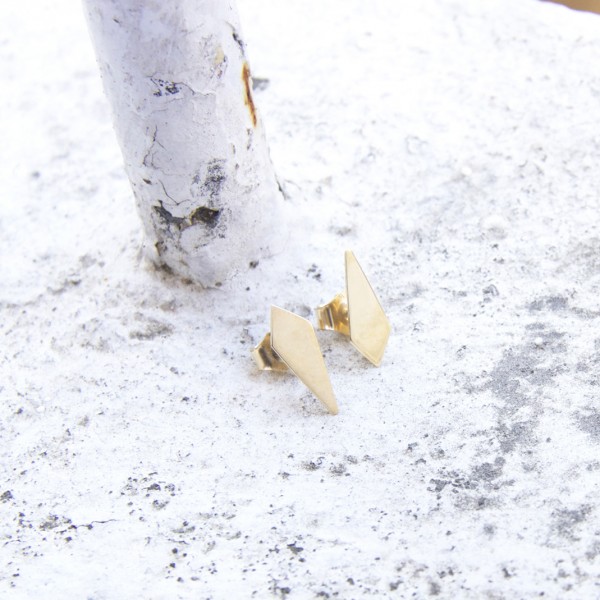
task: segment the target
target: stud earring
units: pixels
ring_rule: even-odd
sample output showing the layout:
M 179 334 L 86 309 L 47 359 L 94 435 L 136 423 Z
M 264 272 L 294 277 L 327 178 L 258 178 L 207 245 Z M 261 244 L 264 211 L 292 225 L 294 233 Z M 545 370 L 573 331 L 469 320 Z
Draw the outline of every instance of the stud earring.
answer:
M 326 407 L 330 413 L 334 415 L 338 413 L 338 407 L 316 335 L 313 327 L 308 320 L 281 308 L 272 305 L 271 310 L 271 330 L 253 350 L 252 355 L 260 370 L 285 371 L 289 368 L 314 394 Z
M 317 307 L 318 328 L 324 330 L 335 330 L 349 337 L 351 342 L 356 349 L 372 363 L 376 366 L 380 365 L 390 333 L 391 326 L 370 284 L 352 251 L 345 251 L 346 292 L 337 294 L 328 304 Z

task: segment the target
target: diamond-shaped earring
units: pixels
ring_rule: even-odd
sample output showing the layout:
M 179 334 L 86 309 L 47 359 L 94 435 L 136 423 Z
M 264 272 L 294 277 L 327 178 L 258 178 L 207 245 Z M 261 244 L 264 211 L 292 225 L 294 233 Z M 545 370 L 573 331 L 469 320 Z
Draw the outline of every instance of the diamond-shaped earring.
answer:
M 314 394 L 326 407 L 331 414 L 338 414 L 338 407 L 321 351 L 314 329 L 309 321 L 291 312 L 275 306 L 271 306 L 271 330 L 253 350 L 252 355 L 260 370 L 285 371 L 289 368 Z
M 318 329 L 335 330 L 349 337 L 351 344 L 372 363 L 377 367 L 381 363 L 391 330 L 391 326 L 375 293 L 352 251 L 345 251 L 346 291 L 336 295 L 330 302 L 317 308 Z

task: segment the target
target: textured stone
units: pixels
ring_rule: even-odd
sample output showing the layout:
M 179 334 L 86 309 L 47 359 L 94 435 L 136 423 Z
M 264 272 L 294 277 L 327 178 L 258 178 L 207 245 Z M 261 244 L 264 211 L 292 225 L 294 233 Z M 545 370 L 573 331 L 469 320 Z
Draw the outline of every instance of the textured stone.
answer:
M 7 86 L 0 117 L 3 195 L 0 211 L 0 410 L 2 483 L 0 509 L 0 595 L 15 598 L 387 598 L 592 598 L 598 596 L 599 524 L 600 241 L 599 218 L 600 91 L 598 17 L 531 0 L 387 2 L 239 2 L 253 74 L 270 84 L 254 96 L 267 128 L 273 162 L 286 195 L 293 234 L 285 251 L 215 290 L 205 291 L 150 268 L 139 257 L 141 232 L 78 5 L 40 0 L 33 9 L 24 3 L 1 4 L 0 69 Z M 249 351 L 267 330 L 271 302 L 314 320 L 314 308 L 343 288 L 343 250 L 353 248 L 388 314 L 393 329 L 381 368 L 374 368 L 336 332 L 318 332 L 340 409 L 338 417 L 329 416 L 296 377 L 256 371 Z

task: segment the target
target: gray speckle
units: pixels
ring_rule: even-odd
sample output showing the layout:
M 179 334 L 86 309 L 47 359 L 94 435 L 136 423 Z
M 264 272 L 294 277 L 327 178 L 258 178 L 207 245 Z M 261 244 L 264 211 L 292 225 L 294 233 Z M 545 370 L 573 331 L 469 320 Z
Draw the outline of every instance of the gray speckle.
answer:
M 588 434 L 597 441 L 600 441 L 600 412 L 597 408 L 588 407 L 586 414 L 578 413 L 576 416 L 576 420 L 580 429 Z
M 494 284 L 492 284 L 483 289 L 483 295 L 488 297 L 490 296 L 495 297 L 499 296 L 499 292 L 497 288 Z
M 50 531 L 62 526 L 67 527 L 71 525 L 71 519 L 64 517 L 60 517 L 54 514 L 50 514 L 39 526 L 40 530 L 45 531 Z
M 574 540 L 578 539 L 575 535 L 575 531 L 580 524 L 584 522 L 593 509 L 588 505 L 583 505 L 575 509 L 558 509 L 552 512 L 553 525 L 552 528 L 559 536 Z
M 593 561 L 596 557 L 600 556 L 600 541 L 598 542 L 594 542 L 591 546 L 586 552 L 586 558 L 591 561 Z
M 559 312 L 568 309 L 569 302 L 568 298 L 561 296 L 549 296 L 547 297 L 540 298 L 530 303 L 528 307 L 531 312 L 541 311 L 545 309 L 554 312 Z
M 288 549 L 295 555 L 297 555 L 302 552 L 304 551 L 304 547 L 298 546 L 296 541 L 292 543 L 287 545 Z
M 213 159 L 208 163 L 205 174 L 197 173 L 192 180 L 192 196 L 200 198 L 206 202 L 218 202 L 222 189 L 225 184 L 227 177 L 225 170 L 225 160 L 221 159 Z
M 520 347 L 507 350 L 500 361 L 489 375 L 490 382 L 485 387 L 492 390 L 494 394 L 504 402 L 507 408 L 515 409 L 524 405 L 531 403 L 531 395 L 527 391 L 524 384 L 539 387 L 547 386 L 562 370 L 562 364 L 554 364 L 541 366 L 546 355 L 533 351 L 533 343 L 527 339 Z M 565 334 L 553 331 L 537 331 L 535 337 L 541 338 L 543 347 L 549 352 L 554 354 L 566 352 L 566 345 L 561 341 Z
M 537 425 L 537 418 L 532 420 L 516 422 L 510 425 L 500 424 L 497 431 L 497 434 L 502 452 L 507 453 L 511 453 L 520 446 L 531 446 L 536 443 L 535 432 L 535 428 Z
M 431 478 L 430 483 L 433 487 L 427 489 L 429 489 L 437 493 L 441 492 L 450 482 L 445 480 L 436 479 L 432 479 Z
M 321 457 L 314 461 L 309 461 L 305 462 L 302 464 L 302 468 L 308 471 L 315 471 L 321 468 L 322 462 L 323 462 L 323 458 Z
M 267 89 L 269 85 L 270 82 L 268 78 L 252 77 L 252 87 L 253 91 L 263 91 Z
M 504 458 L 500 457 L 497 457 L 493 464 L 486 462 L 474 468 L 472 472 L 472 478 L 478 480 L 491 481 L 501 476 L 505 462 Z
M 529 304 L 528 308 L 531 313 L 546 311 L 557 313 L 563 313 L 568 311 L 577 316 L 584 319 L 590 319 L 598 317 L 600 315 L 600 311 L 593 311 L 588 309 L 584 309 L 579 307 L 571 306 L 568 297 L 558 295 L 539 298 Z
M 340 463 L 336 465 L 332 465 L 330 468 L 330 472 L 334 475 L 340 476 L 346 474 L 347 468 L 343 463 Z
M 430 582 L 429 590 L 429 594 L 433 596 L 438 596 L 441 592 L 441 586 L 436 582 Z
M 129 336 L 131 339 L 144 340 L 151 340 L 157 337 L 172 335 L 173 331 L 172 326 L 168 324 L 152 318 L 145 318 L 142 314 L 137 314 L 135 319 L 143 323 L 143 328 L 130 331 Z
M 506 351 L 501 359 L 489 374 L 489 380 L 482 389 L 490 389 L 501 402 L 498 408 L 498 419 L 497 434 L 502 452 L 511 453 L 519 447 L 528 447 L 537 444 L 535 432 L 538 422 L 537 416 L 543 408 L 539 405 L 539 397 L 546 386 L 553 385 L 554 378 L 565 370 L 562 356 L 567 350 L 563 333 L 552 331 L 546 331 L 542 324 L 536 323 L 534 327 L 528 327 L 529 334 L 520 345 Z M 514 416 L 525 407 L 531 408 L 531 417 L 513 422 Z

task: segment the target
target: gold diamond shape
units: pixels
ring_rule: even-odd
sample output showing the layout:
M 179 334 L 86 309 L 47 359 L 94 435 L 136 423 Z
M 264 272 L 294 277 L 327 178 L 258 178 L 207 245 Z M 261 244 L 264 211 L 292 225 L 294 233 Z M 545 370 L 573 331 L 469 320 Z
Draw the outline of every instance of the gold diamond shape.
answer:
M 309 321 L 293 313 L 272 305 L 271 310 L 271 343 L 272 347 L 282 360 L 315 395 L 327 408 L 331 414 L 338 414 L 338 407 L 315 332 Z
M 346 282 L 346 295 L 348 306 L 349 332 L 351 342 L 359 352 L 375 365 L 380 366 L 391 330 L 391 326 L 376 295 L 352 251 L 345 251 Z

